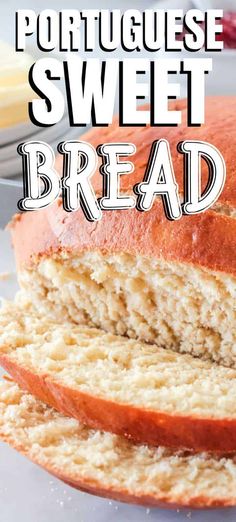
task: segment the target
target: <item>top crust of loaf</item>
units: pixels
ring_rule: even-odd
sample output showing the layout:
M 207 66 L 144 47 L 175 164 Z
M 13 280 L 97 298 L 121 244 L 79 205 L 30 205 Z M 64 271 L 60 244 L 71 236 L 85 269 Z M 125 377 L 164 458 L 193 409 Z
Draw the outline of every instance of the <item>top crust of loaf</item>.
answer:
M 135 168 L 133 173 L 127 176 L 121 176 L 121 189 L 130 192 L 134 184 L 142 180 L 153 140 L 165 137 L 170 143 L 176 178 L 181 191 L 183 187 L 183 156 L 176 151 L 177 142 L 188 138 L 207 141 L 215 145 L 223 154 L 227 167 L 227 178 L 225 187 L 214 209 L 195 216 L 185 216 L 180 220 L 175 222 L 167 221 L 159 198 L 151 211 L 142 213 L 134 210 L 104 212 L 101 222 L 88 222 L 81 211 L 69 213 L 65 212 L 59 201 L 44 210 L 17 216 L 11 224 L 12 235 L 18 267 L 31 264 L 39 256 L 49 255 L 62 249 L 77 251 L 83 251 L 95 249 L 107 252 L 126 252 L 132 254 L 140 253 L 145 256 L 192 264 L 211 270 L 236 275 L 236 220 L 232 216 L 236 215 L 236 186 L 235 182 L 236 162 L 234 155 L 236 144 L 236 129 L 234 116 L 236 109 L 236 97 L 213 97 L 206 100 L 206 124 L 199 128 L 186 128 L 186 100 L 176 101 L 172 108 L 183 108 L 182 126 L 173 128 L 143 127 L 126 128 L 118 126 L 117 119 L 110 127 L 93 129 L 83 136 L 83 141 L 88 141 L 95 147 L 104 142 L 123 142 L 127 141 L 135 143 L 137 151 L 133 158 Z M 101 190 L 102 177 L 97 171 L 92 181 L 97 193 Z M 58 172 L 61 168 L 61 156 L 57 161 Z
M 235 209 L 236 205 L 236 186 L 235 182 L 236 160 L 234 152 L 236 145 L 236 127 L 235 123 L 236 103 L 236 96 L 228 97 L 217 96 L 215 97 L 206 97 L 205 124 L 200 127 L 187 127 L 187 100 L 177 100 L 170 103 L 170 110 L 182 110 L 182 124 L 177 127 L 152 127 L 148 126 L 144 127 L 119 127 L 119 123 L 117 118 L 115 118 L 113 124 L 107 127 L 93 128 L 81 137 L 81 140 L 88 142 L 94 146 L 95 148 L 102 143 L 111 142 L 131 142 L 135 144 L 137 150 L 135 155 L 131 159 L 134 164 L 134 172 L 126 176 L 121 176 L 120 185 L 121 189 L 125 191 L 132 189 L 133 185 L 142 181 L 150 150 L 153 141 L 164 138 L 169 142 L 172 156 L 176 180 L 180 191 L 183 191 L 183 155 L 177 152 L 177 145 L 179 141 L 183 141 L 187 139 L 205 141 L 215 146 L 222 154 L 225 160 L 227 169 L 227 180 L 223 191 L 218 201 L 223 207 L 228 206 Z M 99 193 L 102 189 L 102 175 L 97 171 L 93 178 L 93 185 Z M 204 161 L 202 162 L 203 174 L 203 182 L 202 186 L 207 183 L 208 175 L 208 169 Z M 56 167 L 61 175 L 62 167 L 62 156 L 58 155 Z M 144 106 L 143 109 L 148 108 Z
M 181 262 L 215 271 L 222 272 L 236 276 L 236 220 L 209 210 L 201 215 L 183 217 L 181 220 L 175 222 L 167 220 L 160 204 L 155 205 L 150 212 L 137 214 L 136 210 L 118 211 L 106 211 L 101 221 L 93 223 L 87 221 L 81 211 L 66 213 L 59 201 L 50 207 L 33 213 L 25 213 L 15 219 L 11 225 L 12 238 L 18 269 L 34 264 L 40 257 L 49 256 L 62 250 L 81 252 L 97 250 L 107 253 L 120 253 L 125 252 L 132 255 L 138 254 L 152 258 L 163 259 L 172 262 Z

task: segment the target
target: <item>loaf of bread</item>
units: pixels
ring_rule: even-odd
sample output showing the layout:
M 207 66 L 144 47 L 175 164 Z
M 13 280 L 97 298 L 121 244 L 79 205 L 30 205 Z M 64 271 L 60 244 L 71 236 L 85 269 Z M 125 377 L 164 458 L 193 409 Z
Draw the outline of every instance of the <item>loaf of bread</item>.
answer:
M 8 443 L 27 457 L 57 477 L 74 487 L 97 495 L 110 497 L 121 501 L 147 505 L 204 507 L 231 506 L 236 504 L 236 465 L 234 455 L 223 457 L 205 453 L 196 454 L 185 451 L 171 451 L 163 447 L 136 445 L 119 436 L 90 429 L 77 421 L 63 416 L 33 397 L 20 390 L 15 383 L 0 382 L 0 439 Z
M 233 153 L 236 143 L 235 113 L 236 98 L 209 98 L 206 104 L 206 124 L 200 128 L 185 129 L 185 121 L 180 128 L 120 128 L 117 121 L 107 129 L 93 129 L 81 139 L 95 146 L 105 142 L 134 142 L 138 150 L 134 158 L 135 170 L 130 176 L 122 176 L 121 190 L 127 193 L 143 178 L 152 142 L 164 136 L 170 143 L 176 177 L 181 192 L 183 188 L 182 157 L 176 150 L 177 143 L 188 138 L 211 142 L 222 152 L 227 166 L 227 182 L 219 199 L 212 210 L 174 222 L 166 220 L 161 200 L 157 200 L 149 213 L 135 210 L 104 212 L 101 222 L 91 223 L 86 220 L 82 211 L 66 213 L 60 201 L 46 209 L 17 216 L 10 225 L 17 263 L 20 287 L 15 303 L 5 304 L 0 316 L 0 363 L 18 383 L 22 391 L 13 383 L 0 384 L 0 436 L 33 460 L 69 484 L 90 492 L 126 501 L 152 505 L 177 505 L 203 507 L 236 505 L 236 190 L 235 178 L 236 162 Z M 97 194 L 101 194 L 102 177 L 97 171 L 93 181 Z M 186 115 L 186 101 L 173 103 L 173 108 L 181 108 Z M 207 182 L 207 167 L 203 165 L 203 188 Z
M 100 330 L 71 323 L 62 325 L 36 316 L 9 303 L 0 313 L 0 363 L 22 387 L 62 413 L 76 418 L 92 427 L 123 435 L 128 438 L 154 445 L 224 452 L 236 451 L 236 370 L 227 368 L 183 354 L 110 334 Z
M 30 301 L 39 314 L 57 318 L 66 317 L 77 323 L 96 326 L 112 333 L 126 336 L 221 363 L 227 366 L 236 367 L 236 185 L 235 181 L 236 161 L 234 154 L 236 143 L 236 129 L 235 125 L 236 97 L 226 98 L 208 98 L 206 105 L 206 124 L 199 128 L 185 128 L 186 101 L 175 102 L 176 108 L 183 108 L 183 126 L 176 128 L 120 128 L 117 121 L 110 128 L 94 129 L 81 138 L 95 146 L 104 142 L 134 142 L 137 148 L 134 158 L 135 171 L 131 174 L 121 177 L 121 189 L 129 193 L 134 184 L 143 179 L 152 141 L 164 136 L 170 142 L 176 178 L 181 190 L 183 186 L 182 156 L 175 150 L 178 141 L 190 138 L 208 141 L 218 147 L 225 159 L 227 167 L 227 179 L 225 187 L 214 208 L 202 214 L 184 217 L 175 223 L 166 219 L 160 199 L 155 203 L 151 211 L 141 213 L 134 209 L 123 211 L 105 211 L 101 222 L 92 223 L 87 221 L 82 211 L 67 213 L 58 202 L 44 210 L 24 214 L 14 220 L 11 228 L 22 290 L 19 298 L 23 304 Z M 101 191 L 102 175 L 96 172 L 93 182 L 97 192 Z M 203 187 L 206 182 L 206 171 L 203 167 Z

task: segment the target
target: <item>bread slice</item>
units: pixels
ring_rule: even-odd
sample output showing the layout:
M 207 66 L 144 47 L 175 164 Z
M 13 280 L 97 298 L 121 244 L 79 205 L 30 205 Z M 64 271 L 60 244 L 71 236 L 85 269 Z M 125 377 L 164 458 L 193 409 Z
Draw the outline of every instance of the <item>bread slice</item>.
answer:
M 22 387 L 66 415 L 72 416 L 93 427 L 123 435 L 134 440 L 155 445 L 227 452 L 236 450 L 236 370 L 230 369 L 195 358 L 125 338 L 105 333 L 104 331 L 68 323 L 63 325 L 38 317 L 27 311 L 21 310 L 14 304 L 8 303 L 0 313 L 0 363 Z
M 218 148 L 224 156 L 227 166 L 227 177 L 225 186 L 215 206 L 210 210 L 196 216 L 186 216 L 175 222 L 167 220 L 159 197 L 150 212 L 139 212 L 135 209 L 122 211 L 105 211 L 100 222 L 92 223 L 87 221 L 81 210 L 69 213 L 63 210 L 59 201 L 43 210 L 18 216 L 11 225 L 12 238 L 18 266 L 20 283 L 23 289 L 21 298 L 31 302 L 40 313 L 70 317 L 73 321 L 105 329 L 110 332 L 135 338 L 177 351 L 189 353 L 216 361 L 228 366 L 236 367 L 236 195 L 234 150 L 236 146 L 236 129 L 234 117 L 236 110 L 236 97 L 206 98 L 206 124 L 191 130 L 192 139 L 208 141 Z M 90 130 L 82 139 L 92 144 L 95 148 L 103 142 L 133 142 L 138 150 L 132 159 L 135 168 L 132 174 L 121 177 L 121 191 L 133 194 L 133 185 L 143 180 L 152 142 L 164 136 L 170 144 L 176 179 L 181 193 L 183 189 L 183 156 L 177 152 L 177 143 L 189 137 L 189 129 L 186 125 L 187 107 L 186 99 L 172 102 L 173 109 L 182 110 L 182 125 L 174 128 L 135 127 L 131 129 L 120 127 L 117 119 L 110 127 Z M 102 183 L 102 175 L 97 171 L 92 180 L 95 189 L 100 195 Z M 203 171 L 202 188 L 206 186 L 208 170 L 203 160 L 202 165 Z
M 98 495 L 109 497 L 126 502 L 156 506 L 160 505 L 202 507 L 231 506 L 236 505 L 236 466 L 235 457 L 219 457 L 204 453 L 198 455 L 184 451 L 172 452 L 166 448 L 136 445 L 119 436 L 90 429 L 77 421 L 63 416 L 35 398 L 19 389 L 16 384 L 8 382 L 0 382 L 0 439 L 8 443 L 27 457 L 70 485 L 76 488 Z

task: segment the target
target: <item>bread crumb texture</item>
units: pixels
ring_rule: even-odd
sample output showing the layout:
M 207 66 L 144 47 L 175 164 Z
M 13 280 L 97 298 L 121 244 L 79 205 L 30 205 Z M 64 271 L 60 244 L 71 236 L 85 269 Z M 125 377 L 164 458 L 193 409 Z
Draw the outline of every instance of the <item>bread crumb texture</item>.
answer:
M 56 323 L 52 320 L 38 317 L 30 310 L 23 310 L 11 302 L 5 304 L 0 315 L 0 358 L 5 356 L 17 366 L 42 377 L 46 385 L 47 380 L 64 386 L 70 389 L 84 392 L 95 397 L 152 411 L 186 415 L 193 417 L 213 419 L 236 419 L 236 370 L 196 358 L 188 354 L 179 354 L 167 349 L 112 334 L 93 328 L 68 322 L 64 324 Z
M 17 297 L 19 304 L 32 303 L 34 308 L 40 314 L 60 321 L 62 316 L 76 323 L 96 326 L 114 334 L 122 335 L 134 338 L 166 348 L 211 360 L 232 367 L 236 367 L 236 277 L 220 272 L 213 272 L 186 264 L 172 263 L 161 260 L 126 254 L 105 254 L 99 251 L 73 254 L 63 251 L 59 254 L 44 258 L 31 268 L 21 270 L 19 276 L 22 289 Z
M 236 466 L 235 457 L 219 457 L 205 453 L 197 454 L 179 451 L 174 453 L 162 447 L 156 448 L 133 444 L 121 437 L 107 433 L 96 431 L 88 428 L 77 421 L 63 416 L 18 388 L 16 384 L 9 382 L 0 382 L 0 437 L 12 445 L 41 466 L 71 483 L 77 483 L 86 487 L 100 488 L 110 496 L 126 498 L 133 497 L 133 500 L 138 502 L 140 497 L 149 499 L 151 503 L 165 502 L 189 506 L 193 505 L 202 506 L 231 505 L 236 504 Z

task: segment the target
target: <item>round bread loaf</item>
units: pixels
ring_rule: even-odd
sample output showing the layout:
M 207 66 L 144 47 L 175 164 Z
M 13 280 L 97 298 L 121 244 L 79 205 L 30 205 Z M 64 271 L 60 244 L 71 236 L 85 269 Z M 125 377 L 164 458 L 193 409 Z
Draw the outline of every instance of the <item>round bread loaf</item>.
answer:
M 126 128 L 118 126 L 118 121 L 109 127 L 92 129 L 81 138 L 95 146 L 105 142 L 134 142 L 137 148 L 134 158 L 134 173 L 120 177 L 122 191 L 130 191 L 134 184 L 142 180 L 153 140 L 164 137 L 169 141 L 172 154 L 176 178 L 181 191 L 183 187 L 183 157 L 176 150 L 177 143 L 188 138 L 207 141 L 218 147 L 225 159 L 227 167 L 227 178 L 225 187 L 214 208 L 199 215 L 185 216 L 177 222 L 168 221 L 164 214 L 162 202 L 158 200 L 150 212 L 139 212 L 135 209 L 123 211 L 105 211 L 100 222 L 88 222 L 82 211 L 66 213 L 60 201 L 42 211 L 26 213 L 15 218 L 10 226 L 19 272 L 19 280 L 22 287 L 22 299 L 32 303 L 38 312 L 52 316 L 69 316 L 73 321 L 96 326 L 111 332 L 136 338 L 182 352 L 186 352 L 230 366 L 236 366 L 236 221 L 235 217 L 236 189 L 235 177 L 236 161 L 234 154 L 236 143 L 236 132 L 234 118 L 236 107 L 236 97 L 218 97 L 206 99 L 206 124 L 201 127 L 186 128 L 186 101 L 175 102 L 172 107 L 183 109 L 183 126 L 164 128 L 148 127 Z M 101 191 L 102 175 L 96 172 L 93 182 L 97 192 Z M 203 169 L 203 187 L 206 182 L 206 170 Z M 61 157 L 57 164 L 60 171 Z

